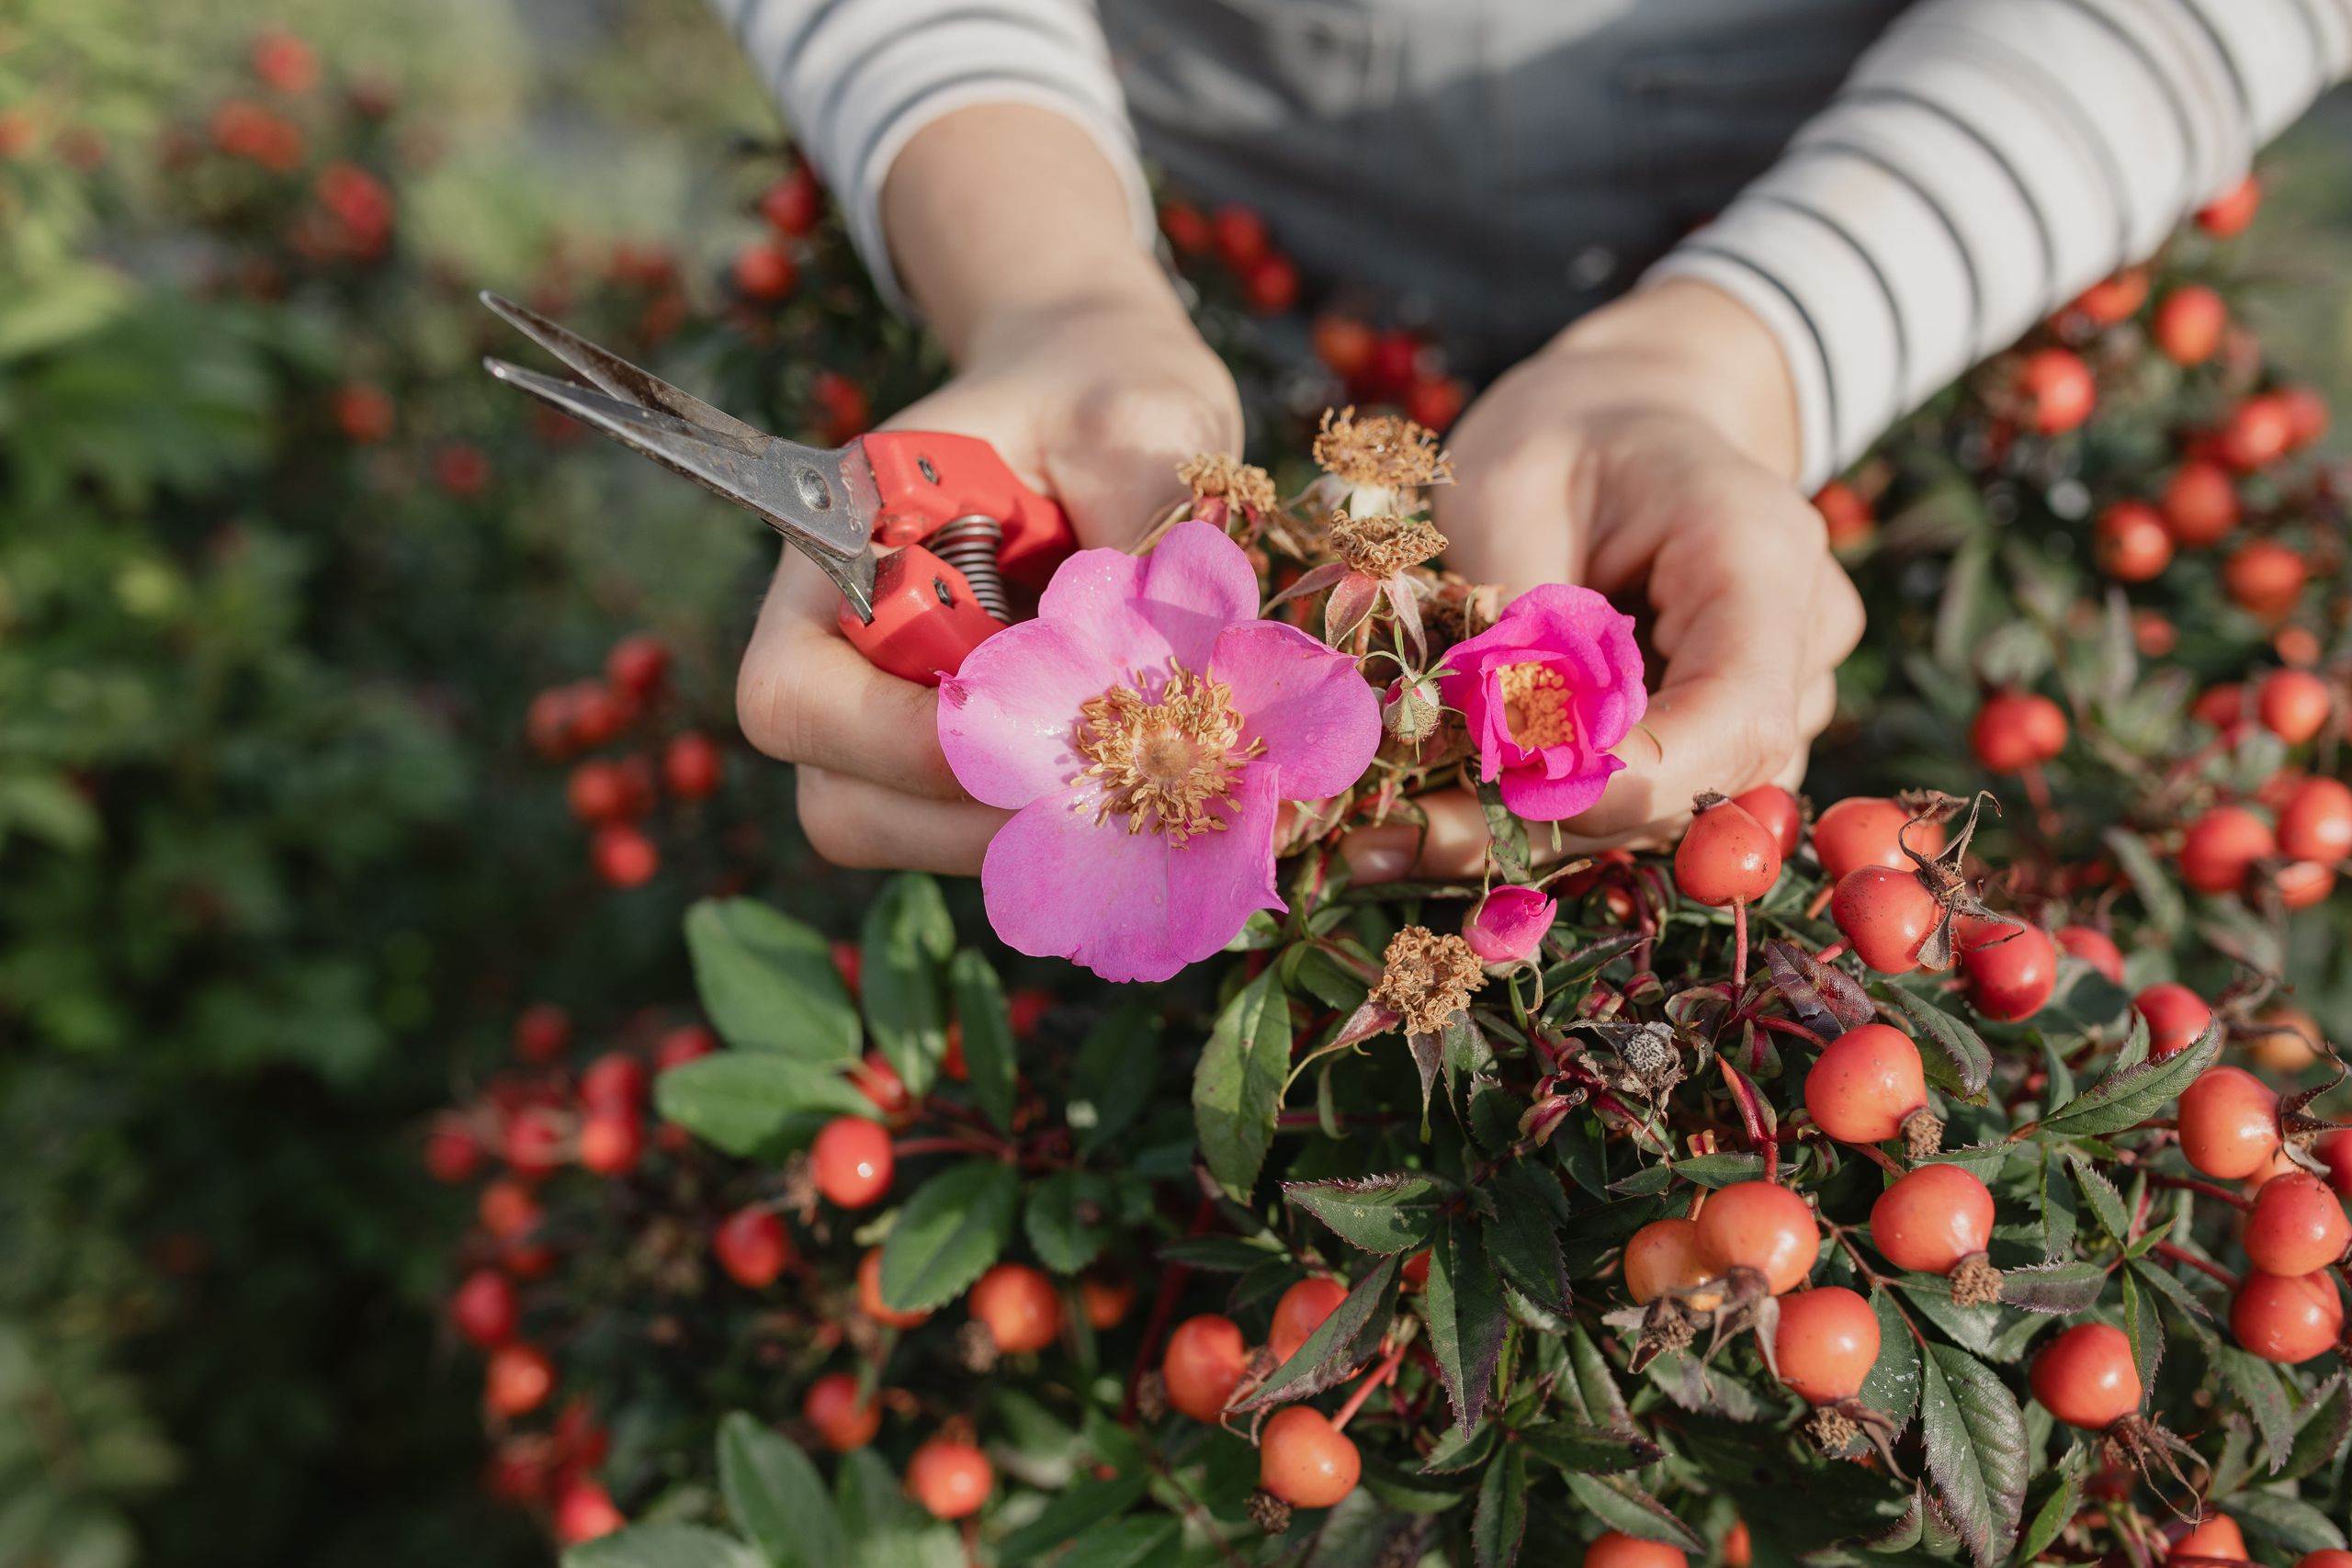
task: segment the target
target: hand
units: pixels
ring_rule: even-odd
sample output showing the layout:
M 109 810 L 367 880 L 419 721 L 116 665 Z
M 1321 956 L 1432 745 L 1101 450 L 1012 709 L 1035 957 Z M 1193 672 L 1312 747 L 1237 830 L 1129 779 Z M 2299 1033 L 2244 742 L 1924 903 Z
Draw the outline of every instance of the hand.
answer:
M 1022 209 L 1022 232 L 1000 237 L 967 205 L 976 176 L 961 164 L 975 154 L 1015 169 L 1066 154 L 1080 183 L 1102 159 L 1080 132 L 1042 111 L 1012 107 L 970 110 L 940 121 L 900 155 L 885 207 L 909 285 L 960 364 L 956 378 L 887 423 L 985 437 L 1023 479 L 1063 504 L 1081 545 L 1130 545 L 1182 493 L 1176 466 L 1199 453 L 1239 451 L 1239 402 L 1228 372 L 1197 334 L 1160 274 L 1125 231 L 1124 200 L 1107 169 L 1098 171 L 1110 188 L 1065 216 L 1065 243 L 1054 244 L 1034 200 Z M 786 547 L 738 674 L 737 708 L 743 733 L 762 751 L 797 764 L 797 809 L 810 846 L 834 864 L 977 874 L 988 841 L 1009 814 L 971 801 L 957 785 L 936 743 L 936 691 L 876 671 L 836 630 L 839 591 L 815 568 Z M 936 175 L 940 204 L 902 212 L 901 178 Z M 933 221 L 958 236 L 952 245 L 909 242 Z M 1099 233 L 1100 202 L 1108 202 L 1114 232 Z M 927 147 L 934 130 L 978 118 Z M 1000 133 L 1016 145 L 987 146 Z
M 1801 781 L 1808 746 L 1835 713 L 1835 670 L 1860 638 L 1860 600 L 1830 553 L 1821 518 L 1791 481 L 1797 461 L 1792 395 L 1776 343 L 1743 305 L 1702 283 L 1677 280 L 1630 297 L 1586 319 L 1496 383 L 1468 412 L 1449 441 L 1459 482 L 1437 491 L 1436 514 L 1454 570 L 1515 594 L 1547 580 L 1580 582 L 1617 598 L 1646 599 L 1655 663 L 1647 719 L 1617 750 L 1626 764 L 1594 808 L 1561 825 L 1565 853 L 1663 839 L 1689 814 L 1692 795 Z M 1359 880 L 1477 874 L 1488 838 L 1476 799 L 1450 791 L 1426 799 L 1428 831 L 1403 823 L 1352 834 L 1342 850 Z

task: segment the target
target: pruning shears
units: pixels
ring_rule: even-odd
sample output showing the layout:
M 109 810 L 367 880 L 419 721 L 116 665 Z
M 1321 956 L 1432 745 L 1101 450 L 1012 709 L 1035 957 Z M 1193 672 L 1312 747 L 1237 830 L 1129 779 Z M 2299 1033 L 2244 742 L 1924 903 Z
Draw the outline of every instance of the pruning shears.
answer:
M 1012 584 L 1038 590 L 1076 543 L 1062 508 L 1021 482 L 989 442 L 971 436 L 909 431 L 871 432 L 831 451 L 803 446 L 745 423 L 510 299 L 484 290 L 481 302 L 558 359 L 581 379 L 569 380 L 486 357 L 487 371 L 760 517 L 827 573 L 842 593 L 839 627 L 871 663 L 887 672 L 929 685 L 957 671 L 966 654 L 1014 618 Z

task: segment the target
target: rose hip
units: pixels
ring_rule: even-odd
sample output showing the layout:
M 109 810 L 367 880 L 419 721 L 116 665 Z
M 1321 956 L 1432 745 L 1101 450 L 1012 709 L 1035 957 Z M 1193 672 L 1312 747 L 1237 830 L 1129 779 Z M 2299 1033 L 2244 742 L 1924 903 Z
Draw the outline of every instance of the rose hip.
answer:
M 1248 1369 L 1250 1354 L 1238 1325 L 1223 1315 L 1211 1314 L 1188 1318 L 1170 1334 L 1160 1368 L 1170 1407 L 1198 1422 L 1216 1422 Z
M 1996 1021 L 2016 1022 L 2034 1015 L 2049 1000 L 2056 983 L 2056 952 L 2050 937 L 2036 925 L 1979 919 L 1964 921 L 1961 936 L 1959 963 L 1972 1003 L 1982 1015 Z
M 1874 1144 L 1905 1135 L 1906 1123 L 1926 1108 L 1927 1093 L 1922 1060 L 1916 1043 L 1899 1031 L 1883 1023 L 1866 1023 L 1834 1039 L 1813 1064 L 1804 1083 L 1806 1111 L 1827 1135 L 1850 1143 Z
M 2242 1179 L 2263 1168 L 2280 1146 L 2277 1094 L 2250 1074 L 2237 1067 L 2219 1066 L 2209 1068 L 2179 1096 L 2177 1127 L 2182 1154 L 2201 1174 L 2220 1179 Z
M 1715 797 L 1702 806 L 1679 844 L 1674 858 L 1675 879 L 1681 894 L 1696 902 L 1714 907 L 1750 903 L 1770 892 L 1782 867 L 1774 832 L 1730 800 Z
M 1333 1506 L 1355 1490 L 1362 1463 L 1355 1444 L 1319 1412 L 1306 1405 L 1290 1404 L 1278 1411 L 1265 1425 L 1261 1437 L 1261 1488 L 1295 1507 L 1320 1508 Z
M 982 1507 L 994 1483 L 993 1467 L 984 1454 L 971 1443 L 942 1437 L 926 1441 L 910 1458 L 906 1474 L 907 1490 L 935 1518 L 953 1521 L 969 1517 Z
M 1275 1305 L 1268 1345 L 1278 1364 L 1288 1359 L 1346 1298 L 1346 1287 L 1329 1276 L 1315 1276 L 1299 1281 L 1288 1288 Z
M 2060 949 L 2084 962 L 2113 984 L 2121 985 L 2124 977 L 2123 956 L 2112 939 L 2104 932 L 2079 924 L 2063 927 L 2054 934 Z
M 2243 1244 L 2248 1258 L 2257 1269 L 2269 1274 L 2293 1276 L 2314 1272 L 2339 1261 L 2352 1242 L 2352 1223 L 2347 1223 L 2343 1203 L 2328 1184 L 2307 1172 L 2298 1170 L 2272 1178 L 2260 1188 L 2245 1222 Z
M 1808 1277 L 1819 1253 L 1819 1232 L 1815 1213 L 1800 1196 L 1775 1183 L 1753 1179 L 1724 1188 L 1710 1197 L 1696 1221 L 1698 1251 L 1711 1276 L 1721 1277 L 1734 1268 L 1749 1268 L 1763 1275 L 1769 1292 L 1778 1295 L 1792 1290 Z
M 820 1192 L 842 1208 L 854 1210 L 868 1206 L 888 1191 L 894 1173 L 894 1159 L 888 1133 L 876 1123 L 862 1117 L 845 1116 L 831 1120 L 819 1134 L 811 1147 L 815 1180 Z
M 2344 1309 L 2332 1273 L 2324 1271 L 2300 1276 L 2280 1276 L 2257 1271 L 2247 1274 L 2233 1298 L 2231 1312 L 2231 1332 L 2244 1349 L 2267 1360 L 2290 1365 L 2308 1360 L 2335 1348 L 2343 1333 Z
M 1858 958 L 1881 974 L 1902 974 L 1919 967 L 1921 948 L 1943 918 L 1942 906 L 1914 872 L 1865 864 L 1848 873 L 1837 883 L 1831 903 L 1832 919 Z
M 971 1288 L 967 1305 L 972 1317 L 986 1328 L 999 1351 L 1007 1354 L 1035 1352 L 1049 1347 L 1059 1336 L 1064 1314 L 1062 1299 L 1050 1280 L 1037 1269 L 1019 1263 L 1001 1263 L 983 1273 Z
M 1849 1289 L 1825 1285 L 1781 1297 L 1774 1348 L 1780 1380 L 1810 1403 L 1818 1405 L 1853 1397 L 1859 1393 L 1881 1349 L 1881 1327 L 1870 1302 Z
M 2121 1330 L 2108 1325 L 2092 1323 L 2071 1325 L 2045 1345 L 2031 1365 L 2030 1382 L 2033 1396 L 2059 1421 L 2086 1430 L 2102 1432 L 2138 1409 L 2143 1393 L 2129 1341 Z
M 1871 1216 L 1871 1237 L 1878 1251 L 1899 1269 L 1947 1277 L 1967 1258 L 1984 1254 L 1989 1244 L 1995 1215 L 1995 1201 L 1982 1179 L 1957 1165 L 1935 1163 L 1917 1167 L 1895 1180 L 1874 1201 Z

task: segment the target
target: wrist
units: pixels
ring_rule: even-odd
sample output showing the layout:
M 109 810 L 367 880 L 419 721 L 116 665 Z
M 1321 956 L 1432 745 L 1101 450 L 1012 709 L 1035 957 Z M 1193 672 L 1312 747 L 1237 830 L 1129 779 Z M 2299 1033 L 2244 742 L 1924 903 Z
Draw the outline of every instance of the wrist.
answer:
M 1802 463 L 1795 387 L 1778 341 L 1766 324 L 1733 296 L 1697 279 L 1674 277 L 1626 296 L 1569 325 L 1544 352 L 1574 362 L 1608 361 L 1611 400 L 1663 408 L 1700 419 L 1750 459 L 1792 482 Z
M 1125 182 L 1090 134 L 1075 122 L 1047 109 L 1017 104 L 978 105 L 946 114 L 919 132 L 894 161 L 881 194 L 883 220 L 894 263 L 910 295 L 959 365 L 985 354 L 1043 321 L 1078 315 L 1183 316 L 1169 280 L 1136 235 Z

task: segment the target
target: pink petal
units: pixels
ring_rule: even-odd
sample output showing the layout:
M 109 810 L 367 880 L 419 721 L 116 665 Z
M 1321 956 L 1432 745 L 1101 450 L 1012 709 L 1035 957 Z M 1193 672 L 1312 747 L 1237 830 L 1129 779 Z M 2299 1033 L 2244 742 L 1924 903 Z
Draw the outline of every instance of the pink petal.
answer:
M 1259 604 L 1259 581 L 1244 550 L 1216 527 L 1201 521 L 1187 521 L 1171 527 L 1145 560 L 1137 610 L 1166 637 L 1174 655 L 1186 668 L 1197 671 L 1205 666 L 1218 633 L 1230 624 L 1255 619 Z
M 998 935 L 1018 951 L 1033 956 L 1064 956 L 1113 981 L 1160 981 L 1219 951 L 1256 910 L 1285 908 L 1274 887 L 1273 827 L 1276 814 L 1272 769 L 1255 767 L 1244 773 L 1228 831 L 1195 836 L 1183 846 L 1171 846 L 1157 834 L 1128 834 L 1121 818 L 1094 823 L 1091 790 L 1072 790 L 1037 800 L 1022 809 L 990 841 L 984 859 L 982 881 L 989 918 Z
M 1102 684 L 1128 675 L 1164 671 L 1171 650 L 1167 639 L 1144 615 L 1140 592 L 1143 561 L 1116 549 L 1091 549 L 1073 554 L 1057 570 L 1040 600 L 1039 621 L 1056 624 L 1092 651 L 1095 666 L 1105 671 Z
M 1124 678 L 1124 672 L 1067 623 L 1035 619 L 1005 628 L 967 655 L 957 675 L 942 681 L 937 715 L 938 739 L 957 782 L 978 801 L 1012 810 L 1066 788 L 1085 764 L 1070 746 L 1080 705 Z
M 1534 767 L 1505 771 L 1498 788 L 1502 801 L 1512 812 L 1530 821 L 1554 821 L 1565 819 L 1589 809 L 1600 800 L 1609 777 L 1625 766 L 1620 759 L 1605 755 L 1595 759 L 1595 768 L 1562 778 L 1547 779 Z
M 1227 628 L 1217 640 L 1209 665 L 1216 678 L 1230 684 L 1235 707 L 1244 719 L 1244 739 L 1263 739 L 1266 749 L 1254 773 L 1272 769 L 1281 798 L 1309 800 L 1335 795 L 1351 786 L 1369 764 L 1381 740 L 1377 694 L 1356 670 L 1353 660 L 1289 626 L 1273 622 L 1253 622 Z

